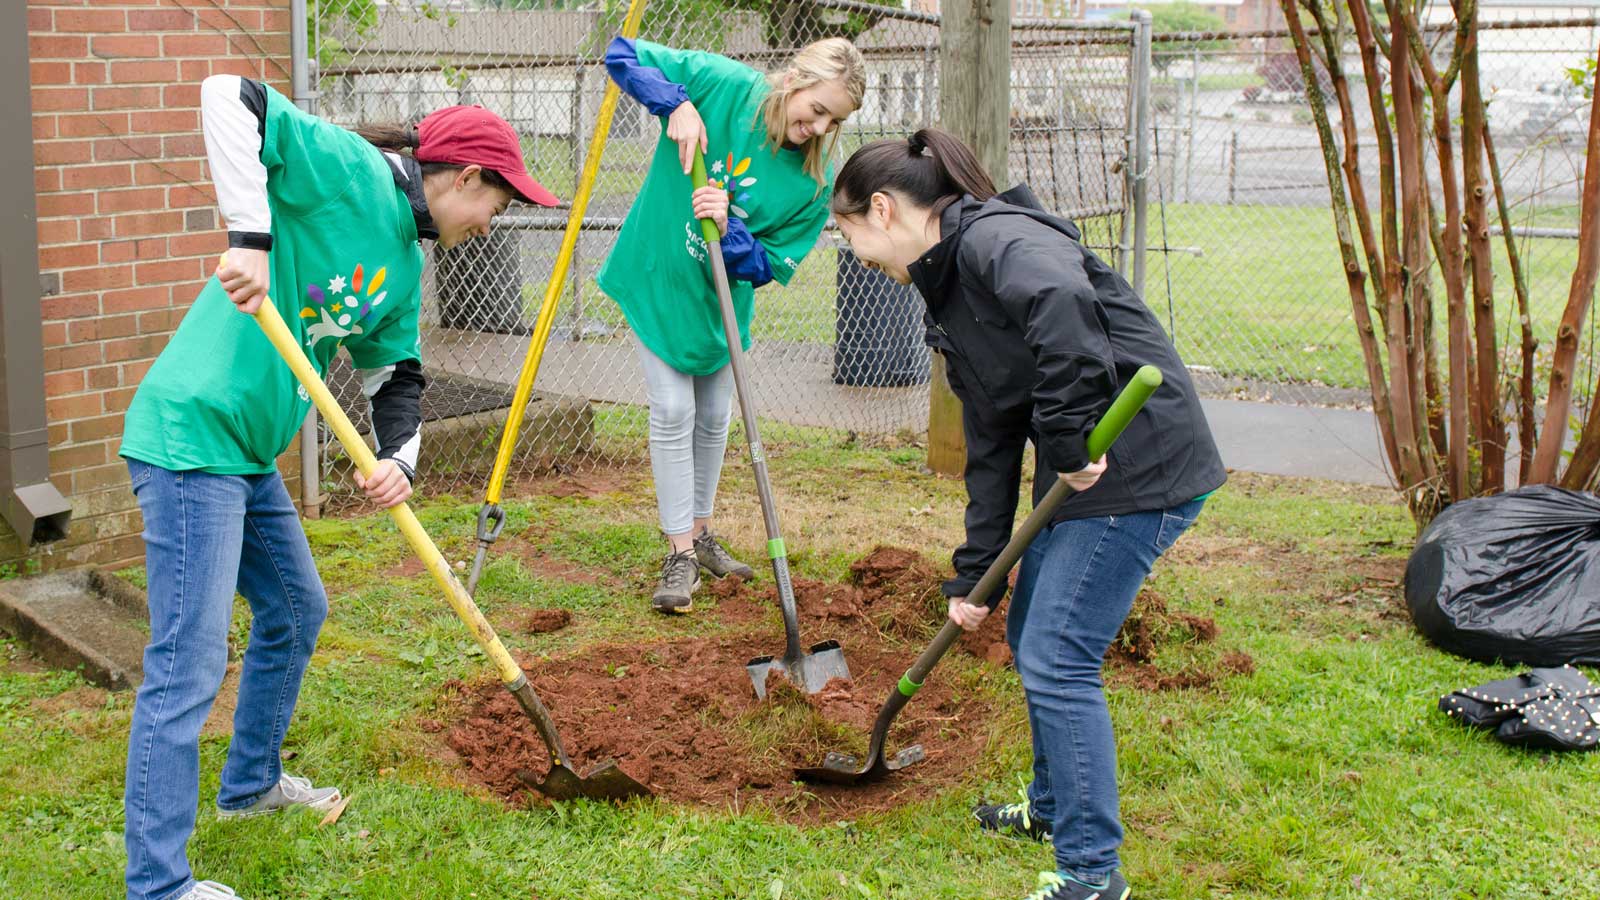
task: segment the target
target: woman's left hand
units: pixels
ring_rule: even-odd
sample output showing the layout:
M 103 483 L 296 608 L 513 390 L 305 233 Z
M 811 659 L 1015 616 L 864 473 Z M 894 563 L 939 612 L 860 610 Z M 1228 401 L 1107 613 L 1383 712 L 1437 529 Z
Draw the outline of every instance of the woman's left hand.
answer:
M 692 196 L 693 211 L 696 219 L 712 219 L 717 226 L 720 234 L 726 235 L 729 204 L 727 192 L 723 189 L 708 184 L 695 190 Z
M 1063 479 L 1076 491 L 1080 492 L 1085 491 L 1094 486 L 1106 469 L 1106 464 L 1104 458 L 1091 462 L 1081 470 L 1063 475 Z
M 360 473 L 355 474 L 357 485 L 364 491 L 368 499 L 386 509 L 397 505 L 409 499 L 413 492 L 411 482 L 400 468 L 393 460 L 386 459 L 379 461 L 370 478 L 363 477 Z
M 980 627 L 990 611 L 989 606 L 969 604 L 965 597 L 949 597 L 948 602 L 948 618 L 967 631 L 973 631 Z

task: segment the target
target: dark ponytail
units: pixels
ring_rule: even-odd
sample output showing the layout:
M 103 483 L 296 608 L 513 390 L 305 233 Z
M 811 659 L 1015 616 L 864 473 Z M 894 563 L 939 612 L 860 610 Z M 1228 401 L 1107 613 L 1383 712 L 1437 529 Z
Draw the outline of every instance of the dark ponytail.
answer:
M 896 191 L 918 206 L 928 208 L 936 215 L 951 203 L 968 194 L 981 201 L 993 197 L 996 192 L 992 181 L 972 151 L 956 137 L 940 129 L 923 128 L 906 139 L 884 139 L 867 144 L 851 155 L 838 174 L 831 203 L 834 216 L 860 216 L 867 211 L 873 193 L 888 190 Z
M 420 138 L 417 130 L 413 125 L 391 124 L 364 124 L 356 126 L 353 130 L 360 136 L 378 148 L 399 153 L 413 153 L 420 145 Z
M 379 149 L 412 156 L 420 146 L 420 136 L 415 126 L 402 124 L 365 124 L 354 127 L 355 133 Z M 501 189 L 516 198 L 521 195 L 500 173 L 487 168 L 480 168 L 480 178 L 488 187 Z M 420 162 L 424 178 L 438 172 L 457 172 L 465 167 L 457 164 L 433 162 Z

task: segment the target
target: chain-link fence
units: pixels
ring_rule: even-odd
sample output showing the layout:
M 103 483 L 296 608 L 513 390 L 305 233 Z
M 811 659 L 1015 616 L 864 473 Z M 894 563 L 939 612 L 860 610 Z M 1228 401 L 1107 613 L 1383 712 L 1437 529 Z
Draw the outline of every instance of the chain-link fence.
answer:
M 415 121 L 438 106 L 475 102 L 501 113 L 522 133 L 533 175 L 564 200 L 571 200 L 607 82 L 602 54 L 626 13 L 621 0 L 600 9 L 557 9 L 558 4 L 497 0 L 445 3 L 416 0 L 323 0 L 311 3 L 310 76 L 315 112 L 340 124 Z M 919 433 L 926 429 L 929 366 L 919 296 L 856 263 L 830 227 L 787 286 L 769 285 L 757 291 L 750 379 L 768 442 Z M 425 396 L 424 457 L 429 485 L 471 490 L 485 483 L 565 225 L 567 212 L 517 206 L 498 220 L 495 233 L 448 252 L 433 250 L 424 283 L 423 354 L 431 385 Z M 511 470 L 514 477 L 549 467 L 644 459 L 647 436 L 643 380 L 627 322 L 594 281 L 651 160 L 662 126 L 625 94 L 620 101 Z M 1089 243 L 1105 250 L 1128 245 L 1124 158 L 1131 145 L 1132 28 L 1024 20 L 1014 26 L 1011 179 L 1029 181 L 1046 204 L 1080 220 Z M 736 10 L 715 0 L 651 0 L 639 35 L 677 47 L 715 51 L 767 71 L 781 68 L 800 46 L 825 36 L 846 35 L 861 49 L 869 69 L 864 103 L 843 128 L 837 161 L 870 139 L 903 136 L 938 117 L 939 18 L 928 14 L 846 0 L 774 5 L 771 14 Z M 342 368 L 329 377 L 350 410 L 364 409 L 354 375 Z M 324 464 L 334 471 L 339 455 L 324 435 Z
M 1181 352 L 1210 385 L 1297 402 L 1366 402 L 1366 379 L 1331 218 L 1323 159 L 1298 63 L 1286 30 L 1239 34 L 1154 35 L 1152 86 L 1154 170 L 1151 183 L 1146 300 L 1169 327 Z M 1531 312 L 1545 368 L 1577 255 L 1578 199 L 1583 173 L 1589 103 L 1569 77 L 1568 68 L 1581 68 L 1600 42 L 1600 19 L 1482 22 L 1479 40 L 1482 80 L 1517 242 L 1528 274 Z M 1508 315 L 1499 346 L 1517 346 L 1516 306 L 1497 226 L 1495 280 L 1498 308 Z M 1376 204 L 1378 169 L 1368 149 L 1376 141 L 1364 92 L 1357 82 L 1355 101 L 1369 195 Z M 1588 333 L 1577 379 L 1585 392 L 1595 382 Z M 1359 79 L 1362 68 L 1352 41 L 1343 65 L 1348 76 Z M 1450 37 L 1437 25 L 1433 33 L 1447 53 Z M 1328 110 L 1337 133 L 1340 118 L 1336 105 Z M 1443 321 L 1443 289 L 1434 291 Z

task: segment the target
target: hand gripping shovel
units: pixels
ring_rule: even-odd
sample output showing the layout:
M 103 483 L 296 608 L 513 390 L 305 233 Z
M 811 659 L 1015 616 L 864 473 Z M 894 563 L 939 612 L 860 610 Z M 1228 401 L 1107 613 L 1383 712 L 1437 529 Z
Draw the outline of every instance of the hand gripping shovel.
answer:
M 553 799 L 619 799 L 651 792 L 607 760 L 588 776 L 580 776 L 572 768 L 550 714 L 471 597 L 451 573 L 448 564 L 406 503 L 389 508 L 396 524 L 445 593 L 447 600 L 495 665 L 503 684 L 528 715 L 550 752 L 552 768 L 542 779 L 518 774 L 524 781 Z M 378 462 L 312 366 L 269 298 L 254 315 L 258 324 L 310 396 L 362 474 L 369 477 Z
M 795 769 L 799 779 L 840 784 L 853 784 L 875 780 L 920 761 L 925 755 L 920 744 L 905 748 L 891 759 L 885 759 L 885 741 L 894 719 L 925 682 L 929 672 L 961 635 L 961 627 L 948 620 L 933 641 L 901 678 L 876 718 L 865 763 L 848 753 L 828 752 L 821 766 Z M 1011 570 L 1032 541 L 1047 524 L 1060 504 L 1075 492 L 1064 480 L 1059 480 L 1018 529 L 966 599 L 972 604 L 985 603 L 992 611 L 1004 595 L 1004 586 Z M 1161 372 L 1153 366 L 1142 366 L 1089 436 L 1087 446 L 1090 459 L 1100 459 L 1162 380 Z
M 768 476 L 764 449 L 759 437 L 754 404 L 746 378 L 742 347 L 725 264 L 721 250 L 719 229 L 711 219 L 701 219 L 700 223 L 710 259 L 733 374 L 768 539 L 768 546 L 784 621 L 786 644 L 782 658 L 765 656 L 752 659 L 746 666 L 757 696 L 764 700 L 769 672 L 776 671 L 807 693 L 818 693 L 832 678 L 850 679 L 850 672 L 839 643 L 831 640 L 812 645 L 808 651 L 802 651 L 798 628 L 796 603 L 783 540 Z M 703 154 L 696 150 L 693 168 L 693 184 L 697 188 L 708 183 Z

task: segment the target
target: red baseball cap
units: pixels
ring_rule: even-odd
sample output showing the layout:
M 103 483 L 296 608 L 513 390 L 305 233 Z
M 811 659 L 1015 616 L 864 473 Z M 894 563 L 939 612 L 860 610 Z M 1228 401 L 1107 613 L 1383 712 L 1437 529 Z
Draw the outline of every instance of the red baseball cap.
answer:
M 519 138 L 511 125 L 491 111 L 475 105 L 446 107 L 433 112 L 420 121 L 417 128 L 420 143 L 414 154 L 418 161 L 480 166 L 500 174 L 524 200 L 543 206 L 556 206 L 560 200 L 528 175 Z

